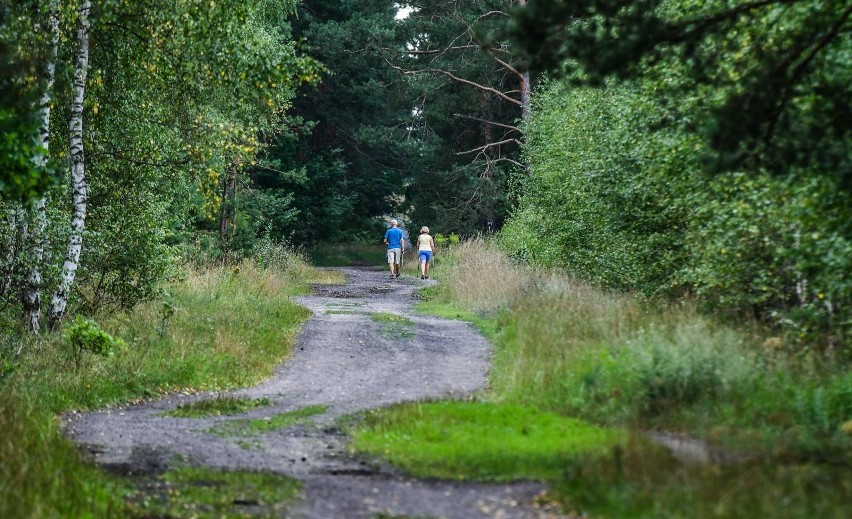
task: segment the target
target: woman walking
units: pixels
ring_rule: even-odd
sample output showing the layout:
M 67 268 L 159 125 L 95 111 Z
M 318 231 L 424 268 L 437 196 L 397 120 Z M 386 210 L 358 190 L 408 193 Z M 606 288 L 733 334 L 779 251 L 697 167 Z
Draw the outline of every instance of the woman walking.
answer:
M 429 269 L 432 256 L 435 250 L 434 239 L 429 233 L 429 228 L 425 226 L 420 229 L 420 234 L 417 241 L 418 245 L 418 252 L 420 263 L 421 279 L 429 279 Z

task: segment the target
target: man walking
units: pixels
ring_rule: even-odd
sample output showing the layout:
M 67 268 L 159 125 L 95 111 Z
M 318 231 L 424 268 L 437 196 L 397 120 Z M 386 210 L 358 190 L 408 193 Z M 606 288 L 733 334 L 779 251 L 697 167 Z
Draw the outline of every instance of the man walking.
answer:
M 401 275 L 400 268 L 401 258 L 405 247 L 403 230 L 399 229 L 397 220 L 393 219 L 390 222 L 391 226 L 386 232 L 383 243 L 387 244 L 387 256 L 391 274 L 390 275 L 391 278 L 397 278 Z

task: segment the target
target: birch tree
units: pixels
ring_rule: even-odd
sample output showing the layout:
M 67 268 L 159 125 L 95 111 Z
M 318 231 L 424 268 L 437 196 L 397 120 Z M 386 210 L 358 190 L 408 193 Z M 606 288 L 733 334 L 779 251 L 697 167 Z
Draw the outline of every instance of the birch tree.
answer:
M 83 133 L 83 116 L 89 57 L 89 41 L 91 0 L 84 0 L 78 9 L 77 48 L 75 54 L 74 76 L 70 116 L 71 181 L 73 207 L 70 234 L 68 238 L 66 255 L 59 284 L 54 294 L 51 306 L 50 322 L 53 326 L 63 318 L 68 302 L 68 298 L 78 266 L 83 243 L 87 212 L 88 182 L 86 178 Z
M 41 269 L 44 258 L 44 234 L 47 222 L 46 217 L 46 196 L 41 196 L 34 204 L 30 217 L 33 223 L 30 227 L 29 238 L 31 245 L 29 270 L 23 300 L 26 325 L 31 332 L 38 333 L 40 326 L 42 274 Z M 59 42 L 59 0 L 50 0 L 47 11 L 48 50 L 44 71 L 44 89 L 39 101 L 39 114 L 40 118 L 39 141 L 42 150 L 34 159 L 36 168 L 43 170 L 47 165 L 50 140 L 50 120 Z

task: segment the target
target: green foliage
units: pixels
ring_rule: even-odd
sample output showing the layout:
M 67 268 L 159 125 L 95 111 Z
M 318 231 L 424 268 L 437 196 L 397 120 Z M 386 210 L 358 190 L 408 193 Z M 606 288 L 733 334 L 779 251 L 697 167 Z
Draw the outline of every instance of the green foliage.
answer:
M 514 128 L 523 115 L 521 106 L 495 94 L 505 92 L 510 99 L 519 100 L 520 77 L 501 65 L 495 58 L 521 70 L 525 66 L 514 57 L 514 48 L 504 41 L 492 55 L 483 51 L 481 35 L 500 23 L 500 13 L 507 11 L 509 2 L 502 0 L 476 0 L 440 2 L 416 1 L 405 3 L 415 9 L 400 24 L 405 36 L 405 49 L 417 51 L 406 54 L 399 46 L 384 53 L 393 64 L 409 72 L 408 83 L 412 93 L 409 102 L 415 109 L 409 124 L 409 138 L 418 153 L 406 164 L 411 180 L 406 187 L 404 210 L 420 225 L 468 236 L 499 228 L 509 212 L 512 201 L 508 194 L 510 176 L 518 169 L 518 142 L 523 136 Z M 451 79 L 448 74 L 481 87 Z
M 387 266 L 386 246 L 377 242 L 382 232 L 375 232 L 375 243 L 361 243 L 318 243 L 310 249 L 309 255 L 313 264 L 323 267 L 334 266 Z
M 568 418 L 526 407 L 472 402 L 405 403 L 391 408 L 366 413 L 363 426 L 353 431 L 353 448 L 357 451 L 382 456 L 392 464 L 416 476 L 449 479 L 468 479 L 484 481 L 547 480 L 558 478 L 567 462 L 579 458 L 592 459 L 603 454 L 624 439 L 623 433 L 617 430 L 598 427 L 576 419 Z
M 38 141 L 39 123 L 37 112 L 39 90 L 37 49 L 43 35 L 32 29 L 27 18 L 4 4 L 0 11 L 0 136 L 0 199 L 22 202 L 31 200 L 43 193 L 56 182 L 55 163 L 46 168 L 36 168 L 34 159 L 45 154 Z
M 381 234 L 374 217 L 395 211 L 418 150 L 407 134 L 413 98 L 408 82 L 386 64 L 383 53 L 386 49 L 402 47 L 404 41 L 399 22 L 395 19 L 397 4 L 390 0 L 358 0 L 347 2 L 328 0 L 307 0 L 300 4 L 297 17 L 292 22 L 293 33 L 305 51 L 323 63 L 329 69 L 318 86 L 303 89 L 294 101 L 292 132 L 277 137 L 268 153 L 258 165 L 253 175 L 256 187 L 262 190 L 278 190 L 293 194 L 292 206 L 300 219 L 281 225 L 280 231 L 287 240 L 300 245 L 352 239 L 367 241 Z
M 102 356 L 113 356 L 117 351 L 128 346 L 121 338 L 115 338 L 105 331 L 93 320 L 83 318 L 77 314 L 73 323 L 66 327 L 63 338 L 73 351 L 76 365 L 78 369 L 84 352 Z
M 236 247 L 250 255 L 258 237 L 277 234 L 296 217 L 286 192 L 254 193 L 249 191 L 232 201 L 233 192 L 220 196 L 219 184 L 246 174 L 271 136 L 280 133 L 297 86 L 317 81 L 322 65 L 298 51 L 286 18 L 295 13 L 296 1 L 286 0 L 208 2 L 199 0 L 148 3 L 143 8 L 125 1 L 107 0 L 91 13 L 91 49 L 84 107 L 88 209 L 82 255 L 71 299 L 72 310 L 90 314 L 105 310 L 125 310 L 157 296 L 157 285 L 175 273 L 181 246 L 186 244 L 199 214 L 206 218 L 225 206 L 239 223 L 240 234 L 230 232 L 224 251 Z M 49 32 L 31 28 L 44 26 L 49 2 L 25 2 L 3 7 L 0 29 L 2 40 L 3 92 L 11 93 L 0 108 L 0 124 L 9 131 L 6 141 L 17 148 L 3 157 L 32 160 L 41 152 L 34 147 L 36 100 L 44 93 L 51 97 L 50 164 L 68 165 L 69 78 L 76 37 L 76 2 L 56 1 L 61 19 L 56 84 L 47 92 L 40 76 L 49 55 Z M 42 299 L 55 287 L 67 244 L 70 193 L 57 189 L 47 191 L 47 227 L 44 237 L 47 261 L 38 266 L 43 276 Z M 17 217 L 2 238 L 15 249 L 2 257 L 4 271 L 16 274 L 4 277 L 3 289 L 19 295 L 24 288 L 35 242 Z M 44 193 L 50 172 L 33 172 L 29 181 L 10 166 L 2 169 L 23 183 L 13 189 Z M 32 214 L 25 215 L 30 229 L 36 224 Z M 18 307 L 17 295 L 7 304 Z M 9 214 L 19 213 L 13 205 Z

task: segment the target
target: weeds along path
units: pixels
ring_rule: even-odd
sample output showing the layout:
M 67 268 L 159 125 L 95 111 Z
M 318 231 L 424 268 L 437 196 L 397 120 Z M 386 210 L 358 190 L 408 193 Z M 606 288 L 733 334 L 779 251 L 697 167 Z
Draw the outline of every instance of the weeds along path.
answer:
M 510 518 L 543 517 L 532 501 L 544 488 L 534 483 L 491 485 L 419 480 L 407 478 L 382 465 L 359 460 L 347 452 L 345 438 L 337 426 L 342 416 L 403 401 L 468 395 L 485 385 L 491 346 L 468 323 L 412 314 L 413 292 L 424 282 L 415 278 L 388 279 L 385 271 L 362 269 L 342 269 L 348 280 L 347 285 L 317 286 L 313 295 L 297 299 L 315 313 L 300 332 L 292 358 L 279 368 L 273 378 L 257 386 L 228 393 L 224 396 L 266 399 L 265 405 L 238 415 L 189 418 L 163 415 L 177 406 L 219 395 L 172 396 L 158 401 L 67 417 L 67 433 L 103 466 L 129 474 L 155 473 L 180 463 L 222 469 L 269 470 L 302 480 L 302 498 L 285 517 L 324 518 L 366 518 L 384 516 L 446 517 L 464 519 L 493 517 Z

